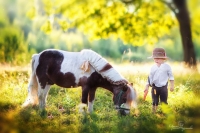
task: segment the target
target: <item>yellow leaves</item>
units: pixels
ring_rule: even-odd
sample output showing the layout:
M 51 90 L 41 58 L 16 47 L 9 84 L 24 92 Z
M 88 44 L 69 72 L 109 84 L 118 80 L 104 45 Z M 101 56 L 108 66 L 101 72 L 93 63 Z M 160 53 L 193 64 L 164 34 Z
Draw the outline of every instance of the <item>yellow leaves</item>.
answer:
M 47 0 L 43 0 L 45 7 L 45 11 L 48 11 L 48 15 L 53 15 L 50 13 L 57 14 L 61 14 L 62 19 L 69 20 L 67 21 L 61 20 L 57 20 L 62 29 L 62 30 L 66 30 L 70 27 L 74 27 L 81 31 L 92 38 L 98 39 L 111 37 L 118 38 L 122 39 L 125 43 L 133 44 L 132 45 L 140 46 L 147 43 L 150 44 L 155 44 L 158 39 L 164 35 L 169 34 L 171 27 L 176 24 L 168 8 L 161 2 L 156 0 L 150 1 L 148 0 L 141 3 L 135 1 L 134 5 L 128 6 L 123 3 L 124 2 L 118 1 L 110 1 L 102 0 L 93 2 L 92 0 L 86 0 L 82 1 L 74 0 L 69 1 L 61 0 L 53 0 L 51 1 Z M 46 33 L 50 32 L 52 29 L 50 22 L 46 22 L 41 28 Z M 137 10 L 137 4 L 139 8 Z
M 53 2 L 48 0 L 42 0 L 45 6 L 44 7 L 45 10 L 48 15 L 52 15 L 50 14 L 54 13 Z
M 34 7 L 33 7 L 26 13 L 27 14 L 25 15 L 31 19 L 33 19 L 36 15 L 36 11 Z
M 157 42 L 158 42 L 158 38 L 157 38 L 153 36 L 150 36 L 146 39 L 148 44 L 153 45 Z
M 193 2 L 189 2 L 190 12 L 191 22 L 192 34 L 193 40 L 197 43 L 195 44 L 200 44 L 199 38 L 200 36 L 200 22 L 199 24 L 200 16 L 200 12 L 199 14 L 200 10 L 200 2 L 197 0 L 193 0 Z
M 60 25 L 63 30 L 67 30 L 69 27 L 70 26 L 69 23 L 68 24 L 66 20 L 58 20 L 59 25 Z
M 161 107 L 163 112 L 167 117 L 165 118 L 168 118 L 164 120 L 164 121 L 166 125 L 170 125 L 173 124 L 174 120 L 175 122 L 175 116 L 173 111 L 172 108 L 171 108 L 167 105 L 166 104 L 162 104 Z
M 41 26 L 41 30 L 46 33 L 48 34 L 52 31 L 52 27 L 50 21 L 48 19 L 48 21 L 44 23 L 45 24 Z

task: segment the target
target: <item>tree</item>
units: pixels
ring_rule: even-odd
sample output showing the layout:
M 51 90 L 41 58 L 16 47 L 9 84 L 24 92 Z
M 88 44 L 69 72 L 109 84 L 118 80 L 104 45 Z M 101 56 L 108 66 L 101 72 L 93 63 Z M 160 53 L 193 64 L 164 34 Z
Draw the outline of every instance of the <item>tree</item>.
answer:
M 187 9 L 187 5 L 185 0 L 173 0 L 169 2 L 161 0 L 153 0 L 149 1 L 141 0 L 102 0 L 98 1 L 86 0 L 72 0 L 68 1 L 64 0 L 54 1 L 43 0 L 43 4 L 40 0 L 36 0 L 36 3 L 40 3 L 37 7 L 37 11 L 41 10 L 44 11 L 43 15 L 49 16 L 48 21 L 42 26 L 42 30 L 48 32 L 50 31 L 53 25 L 57 27 L 61 27 L 64 31 L 74 27 L 78 29 L 87 35 L 91 39 L 96 39 L 112 37 L 113 38 L 119 38 L 125 43 L 131 44 L 135 46 L 140 46 L 144 44 L 152 44 L 156 43 L 159 39 L 166 35 L 170 35 L 170 30 L 173 26 L 177 25 L 176 18 L 179 24 L 183 47 L 184 56 L 184 60 L 187 65 L 192 66 L 196 66 L 196 60 L 195 55 L 194 48 L 192 40 L 189 15 Z M 170 9 L 174 12 L 176 17 L 172 16 Z M 167 8 L 166 4 L 167 5 L 171 8 Z M 38 7 L 41 8 L 43 9 L 38 9 Z
M 194 47 L 192 40 L 191 26 L 190 21 L 189 13 L 188 12 L 186 0 L 174 0 L 170 3 L 163 1 L 163 2 L 167 4 L 169 8 L 173 11 L 179 23 L 180 31 L 182 42 L 183 49 L 184 53 L 184 61 L 185 61 L 187 65 L 192 66 L 196 66 L 196 58 L 195 54 Z

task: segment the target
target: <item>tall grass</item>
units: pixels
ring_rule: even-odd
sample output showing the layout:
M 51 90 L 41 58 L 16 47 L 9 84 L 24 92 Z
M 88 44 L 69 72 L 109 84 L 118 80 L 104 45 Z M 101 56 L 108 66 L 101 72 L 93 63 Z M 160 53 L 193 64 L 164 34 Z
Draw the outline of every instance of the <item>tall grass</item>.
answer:
M 105 90 L 100 88 L 97 90 L 93 113 L 89 114 L 88 113 L 82 114 L 78 113 L 78 108 L 81 98 L 81 88 L 65 89 L 55 85 L 51 87 L 48 97 L 47 106 L 46 108 L 47 112 L 43 117 L 38 107 L 34 107 L 20 108 L 27 95 L 27 89 L 30 72 L 30 68 L 22 69 L 5 68 L 0 70 L 0 132 L 3 133 L 9 132 L 20 133 L 41 133 L 45 132 L 58 133 L 126 133 L 171 132 L 181 132 L 196 133 L 200 131 L 200 102 L 199 98 L 200 94 L 199 92 L 200 84 L 199 82 L 200 78 L 199 72 L 194 72 L 175 63 L 173 63 L 172 68 L 174 70 L 175 80 L 175 92 L 169 92 L 168 106 L 160 105 L 156 114 L 152 114 L 151 109 L 151 97 L 149 92 L 146 101 L 143 101 L 143 92 L 150 64 L 142 64 L 116 65 L 115 67 L 131 82 L 132 82 L 138 94 L 138 106 L 139 114 L 136 116 L 133 109 L 130 115 L 123 117 L 119 115 L 113 107 L 112 94 Z

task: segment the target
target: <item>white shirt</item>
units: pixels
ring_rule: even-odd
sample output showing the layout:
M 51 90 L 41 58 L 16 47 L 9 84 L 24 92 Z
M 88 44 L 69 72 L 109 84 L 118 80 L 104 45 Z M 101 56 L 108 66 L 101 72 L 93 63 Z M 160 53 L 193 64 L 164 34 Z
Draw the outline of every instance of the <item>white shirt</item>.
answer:
M 160 87 L 165 86 L 169 79 L 170 80 L 174 80 L 174 79 L 171 68 L 168 64 L 164 63 L 160 65 L 160 66 L 159 68 L 156 64 L 152 66 L 149 77 L 150 82 L 151 86 L 154 82 L 155 86 Z

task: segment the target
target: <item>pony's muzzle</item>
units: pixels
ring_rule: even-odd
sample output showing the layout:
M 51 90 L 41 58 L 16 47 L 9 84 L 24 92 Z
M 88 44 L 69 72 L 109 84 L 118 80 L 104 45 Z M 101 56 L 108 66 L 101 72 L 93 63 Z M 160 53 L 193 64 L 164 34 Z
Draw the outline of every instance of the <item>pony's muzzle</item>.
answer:
M 124 110 L 120 110 L 118 111 L 120 115 L 125 116 L 129 114 L 130 113 L 126 113 L 128 112 Z
M 125 116 L 130 114 L 130 109 L 126 108 L 118 107 L 116 107 L 116 109 L 118 112 L 118 114 L 122 115 L 120 116 Z

